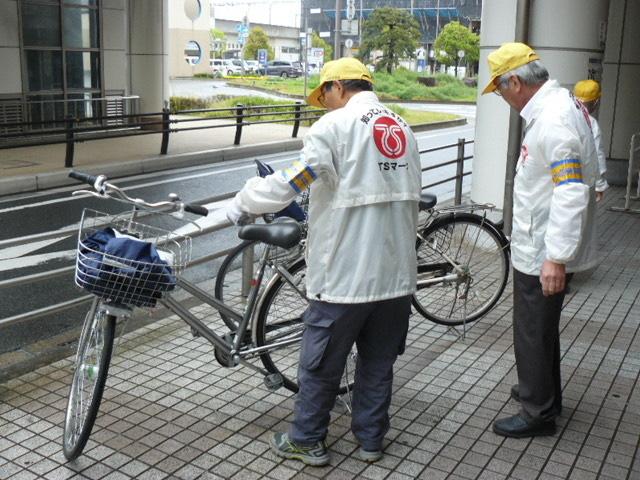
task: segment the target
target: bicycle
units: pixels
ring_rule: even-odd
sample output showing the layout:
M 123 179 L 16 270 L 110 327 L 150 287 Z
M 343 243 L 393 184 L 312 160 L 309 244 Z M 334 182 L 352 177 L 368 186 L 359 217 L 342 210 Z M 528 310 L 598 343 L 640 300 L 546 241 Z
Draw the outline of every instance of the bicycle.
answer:
M 484 215 L 479 215 L 473 212 L 481 211 L 486 212 L 494 207 L 490 204 L 472 204 L 436 208 L 437 196 L 423 193 L 420 209 L 423 218 L 418 228 L 416 244 L 418 262 L 417 275 L 417 290 L 411 299 L 416 311 L 429 320 L 439 324 L 451 327 L 467 324 L 481 318 L 495 306 L 506 287 L 509 273 L 509 241 L 500 229 Z M 228 254 L 218 270 L 214 292 L 215 298 L 246 302 L 248 288 L 246 280 L 253 277 L 254 250 L 262 248 L 259 242 L 242 242 Z M 305 247 L 301 243 L 297 248 L 275 254 L 269 262 L 290 265 L 303 260 Z M 228 327 L 233 328 L 233 323 L 229 322 Z
M 299 244 L 302 231 L 297 222 L 279 222 L 263 225 L 248 225 L 238 229 L 238 236 L 244 240 L 260 242 L 265 245 L 248 297 L 247 306 L 242 312 L 208 294 L 197 285 L 186 280 L 182 274 L 189 264 L 192 239 L 140 222 L 147 218 L 145 212 L 182 217 L 185 212 L 206 216 L 207 209 L 198 205 L 184 203 L 172 193 L 167 201 L 152 203 L 129 197 L 118 187 L 106 181 L 106 177 L 71 172 L 69 176 L 93 186 L 93 191 L 83 190 L 74 193 L 88 194 L 103 199 L 114 199 L 134 206 L 133 210 L 114 215 L 85 209 L 79 229 L 75 280 L 77 285 L 91 292 L 95 297 L 85 319 L 80 337 L 66 411 L 63 439 L 63 453 L 69 461 L 77 458 L 85 447 L 96 419 L 107 379 L 114 344 L 116 321 L 130 318 L 134 307 L 148 308 L 160 304 L 187 323 L 196 334 L 213 344 L 216 359 L 224 367 L 246 366 L 263 375 L 266 387 L 272 391 L 283 386 L 292 391 L 297 391 L 295 380 L 300 339 L 304 328 L 301 316 L 307 305 L 304 282 L 304 261 L 298 261 L 286 267 L 273 263 L 274 269 L 264 289 L 260 290 L 271 248 L 292 248 Z M 105 231 L 105 227 L 118 230 L 117 236 L 148 244 L 151 251 L 157 246 L 164 250 L 162 261 L 150 263 L 108 253 L 92 248 L 96 233 Z M 238 326 L 222 334 L 217 333 L 171 295 L 171 291 L 177 286 L 229 317 Z M 338 395 L 349 395 L 353 379 L 355 352 L 346 366 Z M 259 357 L 263 367 L 250 362 Z

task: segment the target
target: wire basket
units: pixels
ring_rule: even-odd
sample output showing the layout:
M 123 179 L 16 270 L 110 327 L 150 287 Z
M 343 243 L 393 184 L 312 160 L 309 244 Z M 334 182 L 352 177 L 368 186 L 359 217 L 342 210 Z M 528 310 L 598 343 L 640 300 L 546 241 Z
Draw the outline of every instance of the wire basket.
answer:
M 75 276 L 75 284 L 109 303 L 127 306 L 154 307 L 158 299 L 175 288 L 177 280 L 190 260 L 192 244 L 190 237 L 175 234 L 169 231 L 134 221 L 131 212 L 116 215 L 84 209 L 79 229 Z

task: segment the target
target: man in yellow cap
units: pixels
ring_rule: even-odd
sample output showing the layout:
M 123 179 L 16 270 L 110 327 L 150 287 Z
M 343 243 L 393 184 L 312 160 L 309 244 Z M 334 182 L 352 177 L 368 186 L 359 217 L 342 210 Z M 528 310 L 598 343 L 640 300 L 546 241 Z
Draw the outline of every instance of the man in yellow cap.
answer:
M 589 79 L 577 82 L 574 87 L 574 94 L 577 99 L 580 100 L 589 113 L 591 128 L 594 139 L 598 160 L 598 166 L 600 175 L 596 183 L 596 201 L 600 201 L 604 197 L 604 192 L 609 186 L 604 176 L 607 170 L 606 163 L 606 158 L 601 140 L 601 131 L 598 123 L 596 119 L 593 115 L 599 104 L 601 96 L 600 84 L 596 80 Z
M 382 458 L 383 439 L 390 426 L 388 411 L 391 399 L 394 361 L 404 350 L 410 312 L 410 296 L 416 289 L 415 235 L 421 188 L 421 165 L 416 141 L 410 128 L 404 120 L 381 104 L 372 90 L 371 72 L 355 58 L 342 58 L 325 64 L 320 75 L 320 84 L 308 96 L 308 104 L 324 107 L 330 110 L 311 127 L 305 137 L 300 159 L 290 167 L 264 178 L 251 178 L 234 199 L 226 213 L 235 224 L 245 216 L 278 211 L 291 202 L 299 192 L 313 184 L 309 199 L 309 225 L 306 254 L 307 266 L 306 287 L 310 304 L 303 317 L 305 328 L 302 340 L 298 371 L 299 392 L 295 402 L 294 419 L 287 433 L 274 433 L 270 447 L 279 456 L 318 466 L 330 462 L 324 441 L 347 357 L 355 342 L 358 352 L 352 401 L 352 430 L 361 447 L 358 452 L 361 459 L 372 462 Z
M 507 43 L 488 55 L 490 80 L 483 93 L 494 92 L 521 114 L 526 125 L 514 181 L 513 218 L 511 249 L 514 274 L 514 350 L 519 383 L 511 388 L 511 396 L 522 405 L 518 414 L 495 421 L 492 429 L 499 435 L 518 438 L 555 434 L 555 418 L 562 412 L 562 395 L 560 364 L 559 321 L 566 287 L 572 273 L 590 268 L 596 265 L 594 220 L 595 182 L 598 175 L 595 148 L 586 112 L 580 103 L 554 80 L 549 80 L 548 72 L 533 49 L 523 43 Z

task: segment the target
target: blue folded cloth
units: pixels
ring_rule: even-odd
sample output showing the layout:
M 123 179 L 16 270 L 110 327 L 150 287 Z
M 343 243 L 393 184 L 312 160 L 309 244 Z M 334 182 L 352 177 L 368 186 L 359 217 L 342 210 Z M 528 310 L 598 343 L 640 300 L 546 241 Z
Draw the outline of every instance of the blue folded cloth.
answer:
M 171 268 L 159 255 L 154 244 L 123 235 L 110 228 L 97 231 L 83 239 L 80 246 L 77 265 L 76 282 L 83 288 L 113 303 L 128 305 L 153 307 L 164 291 L 170 291 L 175 288 L 176 280 Z

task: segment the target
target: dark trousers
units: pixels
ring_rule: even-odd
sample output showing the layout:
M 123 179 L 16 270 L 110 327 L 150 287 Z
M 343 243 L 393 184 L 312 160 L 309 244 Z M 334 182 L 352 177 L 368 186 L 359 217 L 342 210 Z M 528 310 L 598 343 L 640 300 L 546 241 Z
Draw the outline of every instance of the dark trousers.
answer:
M 304 316 L 305 329 L 303 334 L 298 372 L 299 392 L 295 402 L 294 418 L 288 434 L 291 440 L 302 445 L 308 445 L 325 439 L 330 419 L 330 412 L 334 405 L 348 355 L 355 342 L 358 353 L 355 371 L 355 383 L 352 395 L 352 431 L 365 450 L 381 450 L 384 436 L 390 427 L 388 411 L 391 399 L 393 374 L 393 365 L 398 355 L 404 351 L 410 312 L 410 296 L 388 300 L 362 304 L 334 304 L 312 301 Z
M 539 275 L 528 275 L 514 269 L 514 304 L 513 319 L 514 346 L 521 406 L 521 415 L 528 421 L 534 423 L 553 419 L 561 413 L 562 403 L 560 356 L 559 324 L 565 292 L 549 296 L 543 296 Z M 572 275 L 568 274 L 566 281 L 568 285 Z

